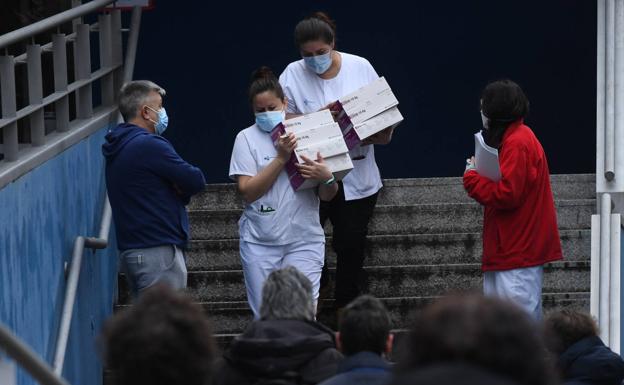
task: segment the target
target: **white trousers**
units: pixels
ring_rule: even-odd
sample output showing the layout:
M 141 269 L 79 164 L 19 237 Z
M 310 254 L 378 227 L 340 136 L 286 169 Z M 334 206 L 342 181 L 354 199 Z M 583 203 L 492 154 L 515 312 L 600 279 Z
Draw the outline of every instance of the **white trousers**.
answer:
M 543 266 L 535 266 L 537 267 L 522 268 L 503 271 L 490 271 L 484 272 L 483 288 L 485 296 L 493 296 L 509 300 L 525 310 L 534 320 L 539 321 L 542 319 L 542 294 L 543 272 Z
M 286 245 L 264 245 L 247 242 L 240 240 L 240 252 L 248 300 L 255 319 L 259 319 L 262 296 L 262 287 L 269 274 L 274 271 L 289 266 L 293 266 L 303 273 L 312 283 L 314 300 L 318 301 L 321 272 L 324 262 L 325 242 L 307 242 L 301 241 Z

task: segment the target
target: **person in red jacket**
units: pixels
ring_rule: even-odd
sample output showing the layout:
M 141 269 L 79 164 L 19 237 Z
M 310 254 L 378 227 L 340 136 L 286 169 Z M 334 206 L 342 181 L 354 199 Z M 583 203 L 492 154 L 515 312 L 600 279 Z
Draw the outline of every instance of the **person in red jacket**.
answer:
M 484 294 L 506 298 L 523 308 L 537 320 L 542 318 L 541 296 L 544 263 L 562 259 L 562 253 L 547 160 L 543 148 L 531 129 L 523 123 L 529 109 L 529 102 L 521 88 L 511 80 L 500 80 L 488 84 L 483 91 L 481 99 L 481 111 L 484 129 L 483 136 L 487 145 L 498 149 L 501 180 L 495 182 L 477 172 L 474 157 L 468 160 L 463 179 L 464 186 L 469 196 L 484 206 L 482 269 L 484 273 Z

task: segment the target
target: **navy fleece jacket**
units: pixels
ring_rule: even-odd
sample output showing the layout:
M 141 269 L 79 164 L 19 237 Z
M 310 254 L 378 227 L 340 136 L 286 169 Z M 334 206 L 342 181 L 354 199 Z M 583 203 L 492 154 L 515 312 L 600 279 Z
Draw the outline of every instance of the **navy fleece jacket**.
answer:
M 101 147 L 106 160 L 106 183 L 116 229 L 118 248 L 122 250 L 147 248 L 170 244 L 185 247 L 189 237 L 188 217 L 185 207 L 191 196 L 203 190 L 205 186 L 205 180 L 201 170 L 185 162 L 176 152 L 171 144 L 165 139 L 133 124 L 123 123 L 110 130 L 106 136 L 106 143 Z

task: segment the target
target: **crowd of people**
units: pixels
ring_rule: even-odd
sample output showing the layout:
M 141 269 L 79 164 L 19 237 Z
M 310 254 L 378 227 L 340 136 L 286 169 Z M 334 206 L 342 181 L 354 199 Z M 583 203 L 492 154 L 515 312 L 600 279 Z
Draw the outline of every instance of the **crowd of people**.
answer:
M 211 332 L 209 316 L 184 293 L 159 284 L 145 291 L 134 306 L 115 315 L 106 325 L 101 338 L 103 357 L 115 385 L 244 385 L 248 384 L 397 385 L 407 384 L 526 385 L 617 385 L 624 379 L 624 360 L 602 343 L 594 320 L 587 314 L 573 310 L 560 310 L 549 314 L 543 322 L 536 321 L 522 308 L 508 301 L 479 294 L 449 295 L 414 313 L 409 331 L 394 334 L 390 315 L 381 300 L 368 295 L 359 296 L 344 307 L 336 333 L 315 320 L 313 285 L 303 273 L 291 266 L 271 272 L 263 286 L 259 319 L 253 321 L 242 334 L 234 338 L 223 354 L 218 350 Z
M 254 72 L 249 88 L 249 100 L 255 123 L 237 133 L 228 170 L 246 204 L 239 222 L 239 248 L 248 302 L 255 319 L 222 355 L 216 347 L 206 315 L 181 291 L 187 284 L 185 249 L 189 240 L 189 222 L 185 205 L 206 186 L 202 171 L 183 160 L 162 135 L 170 121 L 163 105 L 164 89 L 152 81 L 132 81 L 120 89 L 119 108 L 125 122 L 110 130 L 102 149 L 106 160 L 106 182 L 116 228 L 121 267 L 137 302 L 133 307 L 114 316 L 103 331 L 102 344 L 105 361 L 117 385 L 339 384 L 605 384 L 619 384 L 624 377 L 624 361 L 601 342 L 594 320 L 589 315 L 571 310 L 556 311 L 543 320 L 542 297 L 543 264 L 563 259 L 546 155 L 534 132 L 523 122 L 529 111 L 529 101 L 520 86 L 507 79 L 486 84 L 479 101 L 485 145 L 498 156 L 500 179 L 496 181 L 482 174 L 474 157 L 467 159 L 463 180 L 467 194 L 484 207 L 482 270 L 484 274 L 483 294 L 450 295 L 416 312 L 408 332 L 393 334 L 391 317 L 380 299 L 362 294 L 364 258 L 368 228 L 382 183 L 373 146 L 389 144 L 394 133 L 392 126 L 362 141 L 349 152 L 355 168 L 341 181 L 337 181 L 320 154 L 295 165 L 302 177 L 319 182 L 316 188 L 294 191 L 285 169 L 297 145 L 296 134 L 284 134 L 274 141 L 269 133 L 285 119 L 330 108 L 337 99 L 379 78 L 368 59 L 336 50 L 336 25 L 326 14 L 317 13 L 298 22 L 293 35 L 302 59 L 290 63 L 278 78 L 265 66 Z M 316 321 L 320 293 L 327 284 L 324 225 L 328 218 L 333 227 L 332 246 L 337 256 L 334 297 L 337 333 Z

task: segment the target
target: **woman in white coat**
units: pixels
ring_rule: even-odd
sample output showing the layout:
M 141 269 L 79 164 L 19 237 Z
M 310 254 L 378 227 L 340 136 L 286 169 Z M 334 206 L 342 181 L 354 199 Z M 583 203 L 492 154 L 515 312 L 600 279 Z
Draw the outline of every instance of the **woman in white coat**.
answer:
M 294 34 L 296 45 L 303 59 L 289 64 L 279 78 L 289 102 L 286 110 L 289 115 L 305 114 L 330 107 L 333 102 L 379 78 L 369 61 L 359 56 L 337 51 L 335 47 L 336 36 L 334 23 L 326 14 L 318 12 L 297 23 Z M 322 203 L 320 217 L 322 224 L 329 218 L 333 226 L 333 240 L 332 245 L 337 255 L 335 291 L 335 306 L 339 310 L 360 294 L 363 283 L 363 265 L 368 224 L 376 204 L 378 192 L 382 186 L 380 174 L 376 163 L 373 144 L 386 144 L 390 142 L 393 128 L 389 128 L 368 138 L 350 152 L 354 168 L 339 184 L 339 190 L 334 199 L 326 204 Z M 326 271 L 322 281 L 326 281 Z
M 318 188 L 294 191 L 284 168 L 297 144 L 294 134 L 283 135 L 274 146 L 270 133 L 274 127 L 285 119 L 288 102 L 276 76 L 265 66 L 254 72 L 249 90 L 249 97 L 255 116 L 255 124 L 239 132 L 234 144 L 228 176 L 236 181 L 238 189 L 247 204 L 239 221 L 240 241 L 240 252 L 249 304 L 256 319 L 260 311 L 262 286 L 268 275 L 273 271 L 290 265 L 295 267 L 307 276 L 313 284 L 315 299 L 318 299 L 321 272 L 324 262 L 325 240 L 324 233 L 319 221 L 319 199 L 331 201 L 338 189 L 333 176 L 320 156 L 315 160 L 305 158 L 305 163 L 297 166 L 304 178 L 313 179 L 320 181 Z

